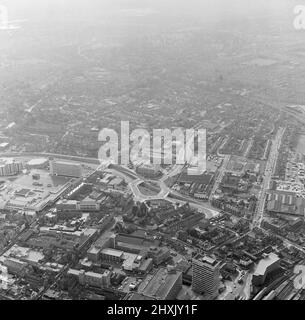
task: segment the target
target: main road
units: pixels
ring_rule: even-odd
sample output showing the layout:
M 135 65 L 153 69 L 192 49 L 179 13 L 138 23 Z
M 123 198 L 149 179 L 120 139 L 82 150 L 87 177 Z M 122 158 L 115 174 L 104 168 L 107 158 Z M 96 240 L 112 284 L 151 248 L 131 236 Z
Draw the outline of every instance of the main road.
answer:
M 37 152 L 7 152 L 9 153 L 2 152 L 4 153 L 0 153 L 0 157 L 12 157 L 10 158 L 17 157 L 26 157 L 24 158 L 31 157 L 52 157 L 54 158 L 67 160 L 74 161 L 78 161 L 83 163 L 87 163 L 99 165 L 101 164 L 98 158 L 92 158 L 88 157 L 76 156 L 67 155 L 51 153 Z
M 269 156 L 266 166 L 263 181 L 262 187 L 258 197 L 258 202 L 255 216 L 254 217 L 252 225 L 252 228 L 260 226 L 263 220 L 264 210 L 267 191 L 269 188 L 270 184 L 276 165 L 283 136 L 285 132 L 285 128 L 279 128 L 279 129 L 272 143 L 272 147 Z
M 224 175 L 226 171 L 226 169 L 230 159 L 230 155 L 225 155 L 222 165 L 218 172 L 217 177 L 211 192 L 210 195 L 209 199 L 210 201 L 214 198 L 213 197 L 219 186 L 219 185 L 223 179 Z

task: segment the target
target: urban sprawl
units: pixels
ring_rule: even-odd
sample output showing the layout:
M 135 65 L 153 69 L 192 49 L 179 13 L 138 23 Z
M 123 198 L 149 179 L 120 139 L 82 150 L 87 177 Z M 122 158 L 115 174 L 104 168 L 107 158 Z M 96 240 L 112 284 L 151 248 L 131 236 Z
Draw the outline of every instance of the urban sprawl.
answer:
M 29 22 L 16 31 L 0 33 L 0 92 L 0 299 L 88 300 L 305 300 L 305 288 L 295 285 L 295 267 L 305 264 L 305 151 L 304 38 L 294 30 L 286 31 L 283 16 L 276 16 L 273 25 L 262 19 L 247 24 L 213 25 L 213 30 L 198 27 L 194 21 L 177 22 L 174 18 L 155 21 L 155 16 L 144 11 L 145 23 L 140 12 L 124 11 L 128 17 L 115 27 L 111 27 L 111 20 L 101 20 L 101 28 L 66 23 L 65 29 L 56 24 L 38 28 Z M 104 127 L 119 131 L 122 121 L 129 121 L 131 130 L 157 128 L 207 130 L 207 170 L 199 174 L 189 174 L 193 164 L 159 164 L 135 163 L 102 165 L 98 158 L 100 143 L 97 136 Z M 129 23 L 128 15 L 139 24 Z M 108 26 L 107 32 L 103 33 L 104 24 Z

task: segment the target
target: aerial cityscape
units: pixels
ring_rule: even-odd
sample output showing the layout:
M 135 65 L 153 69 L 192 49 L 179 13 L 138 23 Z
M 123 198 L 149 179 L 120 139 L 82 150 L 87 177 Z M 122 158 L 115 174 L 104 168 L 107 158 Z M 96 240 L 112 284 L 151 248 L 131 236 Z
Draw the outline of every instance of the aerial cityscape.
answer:
M 0 300 L 110 300 L 121 301 L 142 300 L 158 301 L 245 300 L 305 300 L 305 80 L 305 31 L 294 26 L 296 0 L 201 0 L 73 0 L 0 0 Z M 103 129 L 117 133 L 116 143 L 110 146 L 109 153 L 115 151 L 111 161 L 102 161 Z M 195 161 L 205 151 L 204 171 L 196 170 Z M 122 122 L 128 123 L 130 138 L 122 134 Z M 160 152 L 156 149 L 155 132 L 161 133 Z M 184 145 L 194 157 L 185 157 Z M 177 138 L 178 129 L 182 127 L 180 145 Z M 141 132 L 149 136 L 138 142 Z M 172 134 L 169 140 L 164 137 L 165 133 Z M 129 150 L 135 152 L 129 160 Z

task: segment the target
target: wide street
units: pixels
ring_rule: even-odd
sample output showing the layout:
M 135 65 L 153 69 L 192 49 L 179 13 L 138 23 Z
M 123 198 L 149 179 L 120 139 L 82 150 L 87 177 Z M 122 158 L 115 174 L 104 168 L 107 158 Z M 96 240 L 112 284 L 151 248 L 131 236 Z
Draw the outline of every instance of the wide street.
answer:
M 226 169 L 230 159 L 230 155 L 225 155 L 222 165 L 218 172 L 217 177 L 211 192 L 209 199 L 210 201 L 212 200 L 214 195 L 218 188 L 223 178 L 226 171 Z
M 260 226 L 263 220 L 264 210 L 265 207 L 266 193 L 269 188 L 272 177 L 275 169 L 282 140 L 285 130 L 285 128 L 279 128 L 278 132 L 277 132 L 276 136 L 272 142 L 272 146 L 266 166 L 265 171 L 263 183 L 258 198 L 258 202 L 256 212 L 252 224 L 252 228 Z

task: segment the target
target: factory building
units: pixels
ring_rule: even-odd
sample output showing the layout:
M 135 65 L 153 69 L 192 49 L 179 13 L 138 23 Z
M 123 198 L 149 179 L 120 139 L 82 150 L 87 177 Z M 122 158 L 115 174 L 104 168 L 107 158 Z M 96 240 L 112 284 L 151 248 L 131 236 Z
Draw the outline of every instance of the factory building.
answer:
M 73 177 L 78 178 L 82 177 L 82 167 L 79 163 L 75 163 L 60 161 L 51 160 L 50 163 L 50 174 L 53 176 L 58 176 Z

